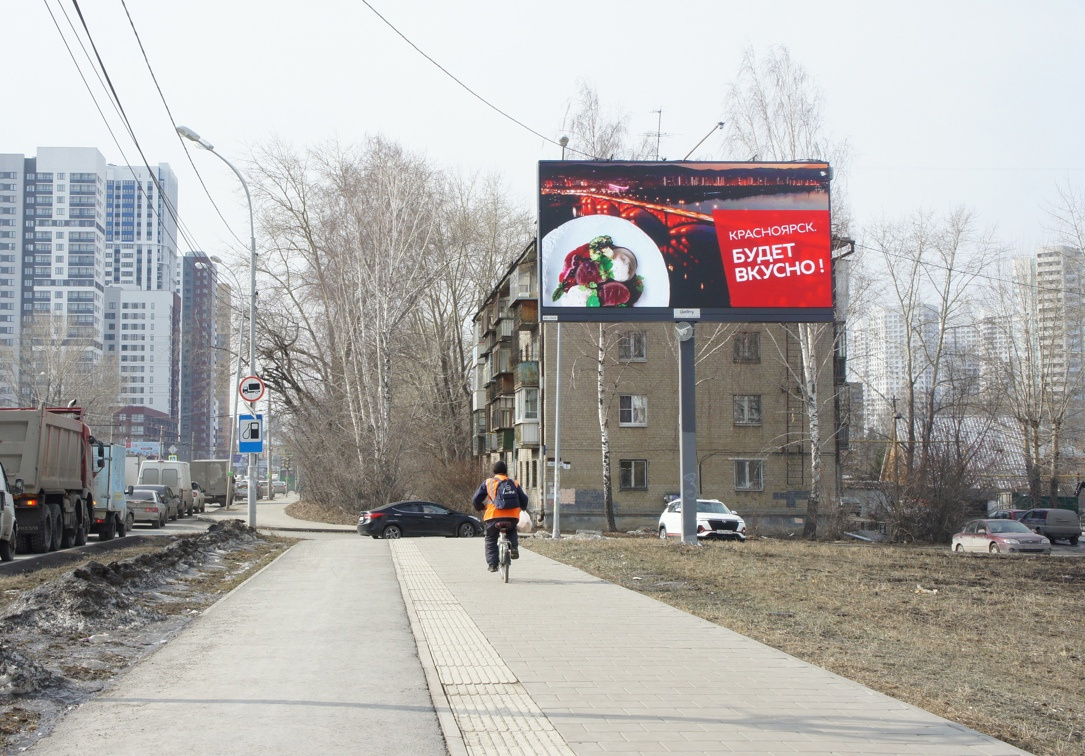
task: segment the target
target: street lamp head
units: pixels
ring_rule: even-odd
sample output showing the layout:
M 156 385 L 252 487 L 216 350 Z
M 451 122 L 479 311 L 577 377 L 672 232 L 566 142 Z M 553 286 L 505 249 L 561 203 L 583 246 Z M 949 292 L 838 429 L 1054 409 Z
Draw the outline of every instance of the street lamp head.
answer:
M 569 141 L 569 137 L 567 135 L 563 135 L 559 138 L 558 142 L 561 147 L 564 148 L 568 145 Z
M 211 262 L 219 264 L 224 264 L 223 260 L 218 256 L 214 255 L 213 255 L 208 258 Z
M 213 150 L 213 145 L 206 140 L 202 138 L 190 128 L 183 126 L 177 126 L 176 130 L 179 135 L 192 141 L 196 142 L 201 146 L 208 150 Z

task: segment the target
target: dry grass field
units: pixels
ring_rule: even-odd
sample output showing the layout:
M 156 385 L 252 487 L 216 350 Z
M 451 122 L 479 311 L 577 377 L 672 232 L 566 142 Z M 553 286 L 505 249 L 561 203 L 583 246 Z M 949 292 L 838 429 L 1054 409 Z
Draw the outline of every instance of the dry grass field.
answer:
M 1085 754 L 1085 558 L 954 555 L 947 548 L 921 548 L 879 545 L 758 540 L 742 544 L 709 543 L 697 548 L 651 538 L 565 539 L 558 541 L 539 538 L 523 541 L 530 549 L 709 620 L 894 697 L 1039 754 Z

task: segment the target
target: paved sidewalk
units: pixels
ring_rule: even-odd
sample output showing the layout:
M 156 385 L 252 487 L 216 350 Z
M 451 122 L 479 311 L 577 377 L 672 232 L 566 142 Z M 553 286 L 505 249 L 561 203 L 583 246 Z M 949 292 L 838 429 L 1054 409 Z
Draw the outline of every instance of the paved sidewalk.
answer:
M 345 754 L 376 753 L 442 756 L 447 753 L 386 545 L 357 537 L 301 541 L 263 571 L 205 612 L 161 649 L 122 675 L 111 688 L 72 712 L 29 752 L 54 756 L 178 754 Z
M 461 738 L 470 754 L 720 753 L 769 754 L 823 753 L 995 755 L 1024 753 L 1018 749 L 864 687 L 709 622 L 521 548 L 508 586 L 484 569 L 481 541 L 419 539 L 390 541 L 400 580 L 416 616 L 414 626 L 431 654 L 460 733 L 445 732 L 450 742 Z
M 1010 746 L 873 691 L 708 622 L 523 549 L 507 586 L 484 568 L 481 539 L 406 539 L 389 541 L 325 534 L 303 541 L 192 622 L 170 642 L 121 676 L 111 688 L 72 712 L 30 752 L 45 754 L 384 754 L 474 756 L 697 753 L 760 754 L 824 753 L 998 755 L 1023 753 Z

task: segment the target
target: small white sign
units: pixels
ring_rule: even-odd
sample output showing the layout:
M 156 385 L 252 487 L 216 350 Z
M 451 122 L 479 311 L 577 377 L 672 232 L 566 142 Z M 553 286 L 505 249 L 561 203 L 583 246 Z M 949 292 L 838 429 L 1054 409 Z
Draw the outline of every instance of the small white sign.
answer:
M 556 315 L 544 315 L 541 319 L 545 322 L 556 322 L 558 319 Z
M 674 308 L 674 319 L 699 319 L 701 316 L 699 308 Z

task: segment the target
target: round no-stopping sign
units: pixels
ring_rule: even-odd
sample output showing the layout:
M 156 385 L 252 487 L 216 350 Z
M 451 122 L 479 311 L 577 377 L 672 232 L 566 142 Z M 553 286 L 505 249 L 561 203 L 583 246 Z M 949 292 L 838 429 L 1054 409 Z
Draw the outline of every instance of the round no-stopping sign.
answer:
M 240 381 L 239 388 L 239 394 L 242 399 L 249 402 L 254 402 L 260 399 L 265 393 L 265 383 L 257 376 L 247 376 Z

